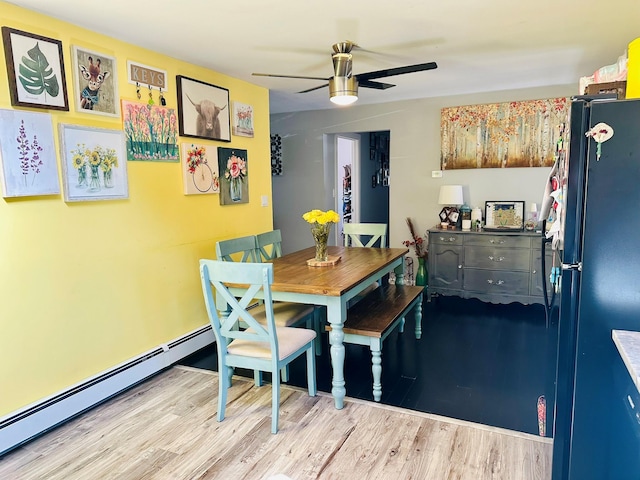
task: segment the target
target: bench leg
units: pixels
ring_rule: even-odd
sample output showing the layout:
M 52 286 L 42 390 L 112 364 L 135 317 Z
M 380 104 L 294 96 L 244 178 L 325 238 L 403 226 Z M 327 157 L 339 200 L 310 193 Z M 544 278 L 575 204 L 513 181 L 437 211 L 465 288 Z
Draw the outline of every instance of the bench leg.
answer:
M 381 376 L 382 369 L 381 362 L 381 358 L 382 342 L 377 338 L 371 340 L 371 344 L 370 346 L 372 357 L 373 388 L 373 393 L 374 401 L 380 402 L 381 398 L 382 391 Z
M 415 320 L 415 335 L 416 339 L 421 339 L 422 329 L 421 323 L 422 319 L 422 295 L 419 300 L 416 304 L 414 308 Z

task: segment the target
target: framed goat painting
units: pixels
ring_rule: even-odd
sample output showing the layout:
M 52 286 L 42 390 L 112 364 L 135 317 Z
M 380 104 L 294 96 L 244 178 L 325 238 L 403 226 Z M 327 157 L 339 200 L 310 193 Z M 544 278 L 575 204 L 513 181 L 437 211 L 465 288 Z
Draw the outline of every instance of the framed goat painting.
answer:
M 72 46 L 72 54 L 74 77 L 74 100 L 76 111 L 86 113 L 120 117 L 117 84 L 116 59 L 104 54 L 84 49 L 77 46 Z
M 177 92 L 179 127 L 179 134 L 182 136 L 230 142 L 230 123 L 229 90 L 197 80 L 177 75 Z
M 62 48 L 62 43 L 57 40 L 3 26 L 2 32 L 11 102 L 13 106 L 40 108 L 52 110 L 69 110 Z

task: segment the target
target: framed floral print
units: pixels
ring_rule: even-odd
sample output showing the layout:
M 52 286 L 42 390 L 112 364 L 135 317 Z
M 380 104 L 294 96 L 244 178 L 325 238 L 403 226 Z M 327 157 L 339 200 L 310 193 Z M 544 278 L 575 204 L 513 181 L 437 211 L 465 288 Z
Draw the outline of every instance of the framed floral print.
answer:
M 218 157 L 220 177 L 220 205 L 228 205 L 245 203 L 249 203 L 249 195 L 248 186 L 249 176 L 248 167 L 247 150 L 218 147 Z
M 122 199 L 128 198 L 128 189 L 127 166 L 124 136 L 122 132 L 118 130 L 95 128 L 76 125 L 60 124 L 59 128 L 64 191 L 64 198 L 66 202 Z
M 248 137 L 254 137 L 253 114 L 253 106 L 233 101 L 233 126 L 232 130 L 234 135 Z
M 62 43 L 58 40 L 49 38 L 3 26 L 2 33 L 7 69 L 11 102 L 13 106 L 18 106 L 69 111 L 63 56 Z

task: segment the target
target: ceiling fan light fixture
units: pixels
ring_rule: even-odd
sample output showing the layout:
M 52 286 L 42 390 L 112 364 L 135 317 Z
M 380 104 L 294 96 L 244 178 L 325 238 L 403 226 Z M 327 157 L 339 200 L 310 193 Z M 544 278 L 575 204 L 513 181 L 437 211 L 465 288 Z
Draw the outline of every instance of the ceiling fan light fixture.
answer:
M 335 104 L 342 106 L 350 105 L 358 100 L 358 83 L 356 77 L 341 77 L 337 76 L 329 79 L 330 100 Z

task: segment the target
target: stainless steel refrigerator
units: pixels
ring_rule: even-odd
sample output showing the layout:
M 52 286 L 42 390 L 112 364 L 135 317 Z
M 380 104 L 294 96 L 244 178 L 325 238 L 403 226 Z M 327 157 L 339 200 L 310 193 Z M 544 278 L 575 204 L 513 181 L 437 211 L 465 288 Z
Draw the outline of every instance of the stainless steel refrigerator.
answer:
M 569 156 L 565 209 L 559 315 L 553 462 L 553 480 L 640 479 L 640 428 L 636 390 L 612 339 L 613 329 L 640 331 L 640 100 L 594 100 L 576 97 L 571 106 Z

